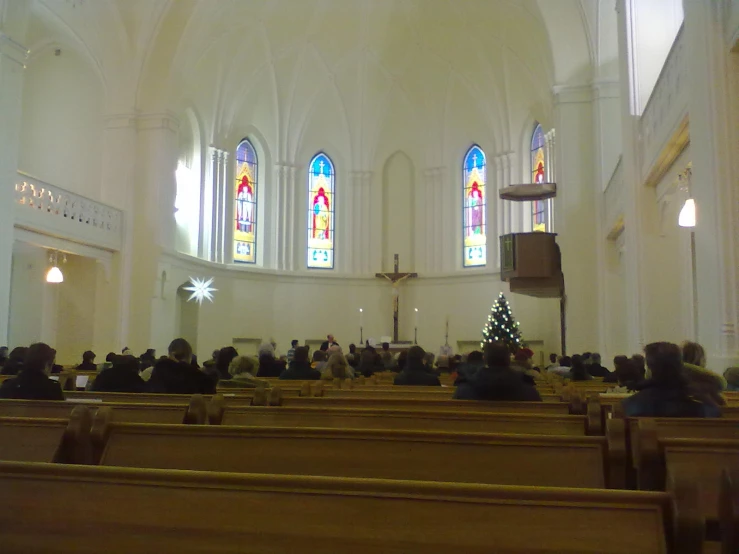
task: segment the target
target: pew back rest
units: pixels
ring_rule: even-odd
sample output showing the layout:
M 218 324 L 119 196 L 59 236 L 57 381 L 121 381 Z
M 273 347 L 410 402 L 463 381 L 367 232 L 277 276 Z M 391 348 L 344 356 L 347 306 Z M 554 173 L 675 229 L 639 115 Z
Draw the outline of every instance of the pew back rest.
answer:
M 114 554 L 135 552 L 222 553 L 320 554 L 349 551 L 358 554 L 378 554 L 384 552 L 478 554 L 482 552 L 584 554 L 678 554 L 678 549 L 668 551 L 670 536 L 682 536 L 679 529 L 665 528 L 665 521 L 680 522 L 679 511 L 672 517 L 669 494 L 626 491 L 567 490 L 535 487 L 515 487 L 286 476 L 246 475 L 91 467 L 55 467 L 48 464 L 0 463 L 0 521 L 14 532 L 3 537 L 3 550 L 8 554 L 35 552 L 104 552 Z M 700 550 L 682 548 L 679 554 L 698 554 Z M 44 498 L 44 510 L 38 510 L 38 498 Z
M 256 473 L 291 474 L 441 481 L 592 488 L 604 488 L 607 483 L 605 468 L 611 462 L 606 437 L 583 437 L 408 431 L 382 431 L 345 429 L 151 425 L 114 423 L 109 426 L 100 459 L 100 465 Z M 616 459 L 612 465 L 623 470 L 623 459 Z

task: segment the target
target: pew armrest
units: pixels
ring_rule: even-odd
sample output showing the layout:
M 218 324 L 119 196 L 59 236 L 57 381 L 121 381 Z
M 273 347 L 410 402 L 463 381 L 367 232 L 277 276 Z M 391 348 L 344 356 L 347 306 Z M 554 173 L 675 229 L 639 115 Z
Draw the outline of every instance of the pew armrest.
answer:
M 700 506 L 700 492 L 697 484 L 680 476 L 671 476 L 667 486 L 672 505 L 671 513 L 672 517 L 672 551 L 676 554 L 689 554 L 703 552 L 703 546 L 705 534 L 706 520 Z
M 183 419 L 183 424 L 194 424 L 201 425 L 206 423 L 207 417 L 207 409 L 204 397 L 200 394 L 195 394 L 191 398 Z
M 625 427 L 623 420 L 608 420 L 606 427 L 606 434 L 608 454 L 607 455 L 607 471 L 608 487 L 614 489 L 626 489 L 626 483 L 627 457 Z
M 106 447 L 111 428 L 112 418 L 112 409 L 109 407 L 100 407 L 97 411 L 94 418 L 90 434 L 92 449 L 92 464 L 99 465 Z
M 77 405 L 71 412 L 68 424 L 65 430 L 57 457 L 56 461 L 61 463 L 76 464 L 91 464 L 93 461 L 93 452 L 90 433 L 92 424 L 92 416 L 90 411 L 86 406 Z
M 207 406 L 208 423 L 211 425 L 221 425 L 223 420 L 226 408 L 226 404 L 224 396 L 221 393 L 213 396 Z
M 719 504 L 719 517 L 721 529 L 722 541 L 722 554 L 734 554 L 739 551 L 739 470 L 735 468 L 726 468 L 723 472 L 722 477 Z

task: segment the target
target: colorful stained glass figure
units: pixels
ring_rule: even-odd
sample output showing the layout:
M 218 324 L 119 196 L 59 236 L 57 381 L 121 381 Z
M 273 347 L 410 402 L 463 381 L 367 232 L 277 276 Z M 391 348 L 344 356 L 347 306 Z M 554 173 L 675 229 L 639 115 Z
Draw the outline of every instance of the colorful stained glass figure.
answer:
M 545 148 L 546 139 L 542 128 L 540 124 L 536 122 L 531 141 L 531 161 L 532 183 L 543 183 L 547 182 Z M 548 232 L 548 200 L 532 201 L 532 230 L 535 232 Z
M 233 257 L 235 262 L 242 263 L 256 263 L 257 213 L 257 189 L 258 161 L 255 149 L 249 139 L 244 139 L 236 149 L 236 163 L 234 196 L 235 212 L 234 247 Z
M 319 153 L 312 160 L 309 167 L 308 244 L 308 251 L 307 268 L 334 269 L 334 235 L 335 231 L 334 202 L 335 173 L 333 163 L 325 153 Z
M 464 183 L 463 192 L 464 196 L 463 201 L 463 233 L 464 237 L 463 248 L 463 267 L 477 267 L 486 265 L 486 156 L 479 146 L 473 145 L 468 151 L 464 159 L 463 170 L 463 177 Z

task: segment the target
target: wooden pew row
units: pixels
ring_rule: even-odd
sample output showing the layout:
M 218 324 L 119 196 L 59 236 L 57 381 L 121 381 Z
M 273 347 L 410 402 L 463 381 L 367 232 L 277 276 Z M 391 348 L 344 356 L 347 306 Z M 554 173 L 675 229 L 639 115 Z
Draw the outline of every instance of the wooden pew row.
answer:
M 90 436 L 92 417 L 89 410 L 81 406 L 77 406 L 69 413 L 67 418 L 46 418 L 0 417 L 0 460 L 9 461 L 40 462 L 51 462 L 73 464 L 87 464 L 92 462 L 92 454 Z
M 0 525 L 3 537 L 3 553 L 51 552 L 125 554 L 133 552 L 223 553 L 324 554 L 328 552 L 430 554 L 479 554 L 483 552 L 546 554 L 700 554 L 702 527 L 693 509 L 667 493 L 522 487 L 396 481 L 178 471 L 0 462 Z
M 448 432 L 348 429 L 130 424 L 112 422 L 110 412 L 102 407 L 95 416 L 91 436 L 97 459 L 101 465 L 257 473 L 317 475 L 335 477 L 360 477 L 517 485 L 557 486 L 583 488 L 623 488 L 626 464 L 625 441 L 621 422 L 613 422 L 605 437 L 498 434 Z
M 468 411 L 441 413 L 434 411 L 404 410 L 387 410 L 367 408 L 292 407 L 286 406 L 265 408 L 253 406 L 227 406 L 225 402 L 215 397 L 208 406 L 210 424 L 217 425 L 295 427 L 313 427 L 394 430 L 429 430 L 433 431 L 511 433 L 579 436 L 604 434 L 600 418 L 577 415 L 543 415 L 531 413 L 491 413 Z
M 102 406 L 113 407 L 116 421 L 137 423 L 204 424 L 207 420 L 207 406 L 203 397 L 197 394 L 192 397 L 183 396 L 183 404 L 124 403 L 120 402 L 101 403 L 66 401 L 9 400 L 5 399 L 0 400 L 0 417 L 51 418 L 62 419 L 69 418 L 75 408 L 79 406 L 88 408 L 93 414 Z
M 416 399 L 452 399 L 455 392 L 455 388 L 425 387 L 410 387 L 393 386 L 395 387 L 379 388 L 356 387 L 351 389 L 324 389 L 321 396 L 328 397 L 346 398 L 367 397 L 371 398 L 380 397 L 386 397 Z M 541 400 L 546 401 L 557 402 L 561 401 L 561 397 L 556 395 L 543 395 Z
M 707 433 L 716 436 L 722 434 L 736 438 L 677 438 L 666 435 L 684 431 L 688 434 L 696 434 L 701 430 L 707 431 L 707 426 L 702 426 L 696 421 L 689 425 L 685 419 L 678 425 L 665 422 L 661 425 L 657 425 L 654 420 L 642 419 L 637 422 L 638 431 L 632 438 L 632 459 L 637 475 L 638 486 L 642 490 L 665 490 L 670 478 L 690 480 L 699 486 L 699 492 L 696 501 L 708 520 L 709 540 L 720 540 L 717 530 L 720 518 L 721 479 L 723 471 L 728 468 L 739 468 L 739 444 L 738 431 L 734 425 L 728 426 L 721 420 L 712 420 L 717 424 L 717 428 Z

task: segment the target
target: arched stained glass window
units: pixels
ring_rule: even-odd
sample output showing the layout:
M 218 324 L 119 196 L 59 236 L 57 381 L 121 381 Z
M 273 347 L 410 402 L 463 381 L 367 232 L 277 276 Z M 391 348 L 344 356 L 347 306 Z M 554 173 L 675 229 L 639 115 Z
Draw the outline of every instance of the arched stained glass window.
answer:
M 534 129 L 531 142 L 531 161 L 532 183 L 542 183 L 547 182 L 547 163 L 545 149 L 546 139 L 542 128 L 540 124 L 536 123 Z M 549 200 L 532 201 L 532 230 L 535 232 L 547 232 L 549 229 Z
M 464 187 L 463 192 L 464 196 L 463 201 L 463 232 L 464 236 L 463 249 L 463 267 L 477 267 L 486 265 L 486 156 L 479 146 L 473 145 L 468 151 L 464 159 L 463 170 Z
M 334 269 L 335 201 L 334 195 L 335 181 L 335 175 L 334 166 L 330 158 L 324 153 L 319 153 L 311 161 L 309 166 L 308 225 L 308 251 L 307 268 Z
M 252 144 L 248 139 L 244 139 L 236 149 L 236 164 L 234 194 L 235 206 L 234 253 L 234 262 L 241 263 L 256 263 L 257 213 L 257 195 L 258 161 L 256 152 Z

